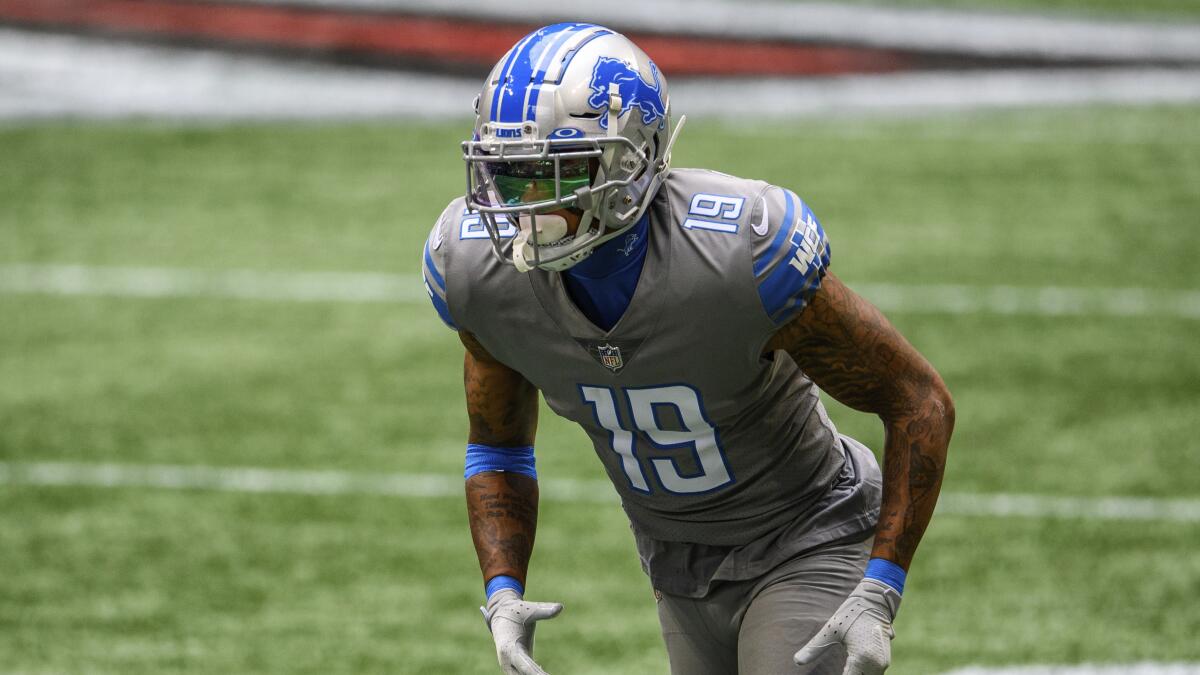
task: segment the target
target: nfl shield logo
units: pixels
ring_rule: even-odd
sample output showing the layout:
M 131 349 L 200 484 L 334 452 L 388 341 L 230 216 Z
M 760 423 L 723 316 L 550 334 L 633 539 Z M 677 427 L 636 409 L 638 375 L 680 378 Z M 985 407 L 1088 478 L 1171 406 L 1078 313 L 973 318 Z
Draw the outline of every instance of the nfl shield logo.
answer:
M 607 368 L 615 372 L 619 370 L 623 367 L 623 363 L 620 348 L 607 343 L 596 347 L 599 358 L 601 364 Z

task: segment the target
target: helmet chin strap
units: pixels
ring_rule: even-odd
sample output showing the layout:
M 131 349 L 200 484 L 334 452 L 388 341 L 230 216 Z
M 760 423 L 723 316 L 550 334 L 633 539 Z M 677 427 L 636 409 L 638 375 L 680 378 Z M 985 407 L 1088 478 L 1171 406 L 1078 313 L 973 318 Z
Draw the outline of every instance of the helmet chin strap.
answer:
M 669 167 L 671 158 L 671 151 L 687 119 L 687 115 L 681 115 L 677 121 L 656 168 L 659 171 L 664 171 Z
M 524 273 L 533 269 L 537 258 L 535 247 L 554 243 L 566 236 L 568 229 L 567 221 L 563 216 L 555 214 L 519 214 L 518 221 L 520 232 L 514 240 L 513 251 L 513 262 L 518 271 Z

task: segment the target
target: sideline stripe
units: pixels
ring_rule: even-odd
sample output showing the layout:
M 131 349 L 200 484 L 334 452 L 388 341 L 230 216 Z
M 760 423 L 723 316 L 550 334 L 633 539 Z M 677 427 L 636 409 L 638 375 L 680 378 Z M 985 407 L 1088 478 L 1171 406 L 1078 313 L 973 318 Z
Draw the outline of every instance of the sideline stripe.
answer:
M 201 270 L 197 269 L 14 264 L 0 266 L 0 294 L 35 294 L 161 298 L 203 297 L 306 302 L 367 302 L 428 303 L 421 276 L 372 273 L 295 272 L 266 272 L 243 270 Z M 1135 288 L 1098 288 L 869 284 L 852 284 L 853 288 L 886 312 L 926 314 L 996 314 L 1000 315 L 1141 317 L 1154 316 L 1200 320 L 1200 291 Z
M 969 667 L 946 672 L 941 675 L 1200 675 L 1200 663 L 1165 663 L 1141 662 L 1129 664 L 1109 664 L 1045 665 L 992 667 Z
M 0 120 L 59 118 L 110 119 L 127 117 L 202 121 L 292 119 L 454 118 L 466 125 L 472 97 L 479 93 L 479 79 L 286 61 L 188 48 L 168 48 L 81 37 L 0 29 Z M 1115 103 L 1127 106 L 1200 101 L 1200 67 L 1066 69 L 1060 68 L 908 72 L 884 76 L 874 75 L 808 78 L 680 78 L 671 84 L 672 107 L 693 117 L 741 122 L 748 117 L 781 120 L 815 116 L 842 119 L 849 113 L 890 118 L 916 115 L 928 111 L 975 110 L 1030 106 Z M 667 74 L 684 72 L 659 58 L 658 64 Z M 742 57 L 741 52 L 730 48 L 726 63 Z M 859 64 L 859 70 L 880 70 L 869 62 Z M 833 56 L 813 55 L 818 63 L 828 63 Z M 783 63 L 779 55 L 769 55 L 764 62 Z
M 587 9 L 588 20 L 620 30 L 661 35 L 700 35 L 709 43 L 713 38 L 838 43 L 929 52 L 947 51 L 990 56 L 1021 56 L 1045 59 L 1090 58 L 1100 60 L 1154 59 L 1183 61 L 1200 59 L 1200 28 L 1193 17 L 1160 15 L 1162 22 L 1110 14 L 1106 19 L 1023 11 L 956 10 L 931 6 L 910 8 L 823 2 L 785 3 L 767 0 L 657 0 L 644 3 L 597 3 Z M 301 7 L 318 16 L 356 18 L 355 13 L 384 18 L 432 15 L 452 27 L 491 22 L 493 31 L 517 22 L 537 26 L 578 19 L 579 8 L 559 0 L 524 0 L 514 3 L 497 3 L 486 0 L 311 0 L 220 0 L 203 3 L 189 12 L 160 1 L 159 15 L 193 19 L 176 25 L 192 28 L 215 23 L 227 33 L 238 30 L 244 33 L 263 22 L 248 22 L 245 18 L 287 16 L 282 11 Z M 153 19 L 128 15 L 131 0 L 93 0 L 77 10 L 71 3 L 50 3 L 39 0 L 1 0 L 0 7 L 16 17 L 53 18 L 82 15 L 92 22 L 172 25 L 156 15 Z M 360 42 L 387 44 L 370 32 L 356 34 Z M 426 30 L 422 42 L 445 34 Z M 347 31 L 343 22 L 342 31 L 321 38 L 329 41 Z M 639 35 L 635 41 L 653 55 Z M 520 37 L 509 37 L 505 48 Z M 471 36 L 458 41 L 474 42 Z
M 463 493 L 463 479 L 456 474 L 380 474 L 353 472 L 168 465 L 93 464 L 62 462 L 14 463 L 0 462 L 0 485 L 49 486 L 120 487 L 210 490 L 231 492 L 318 495 L 374 495 L 394 497 L 460 497 Z M 938 515 L 1006 518 L 1017 517 L 1131 521 L 1200 522 L 1200 499 L 1173 499 L 1110 497 L 1054 497 L 1026 494 L 993 494 L 947 493 L 939 497 Z M 543 498 L 564 502 L 617 504 L 617 496 L 609 482 L 595 480 L 545 479 L 538 482 Z

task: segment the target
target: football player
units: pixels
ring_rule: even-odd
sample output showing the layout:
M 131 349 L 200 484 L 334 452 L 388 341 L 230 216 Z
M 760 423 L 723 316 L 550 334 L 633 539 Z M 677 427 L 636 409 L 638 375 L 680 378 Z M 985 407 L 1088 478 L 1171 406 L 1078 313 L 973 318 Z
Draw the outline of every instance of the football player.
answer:
M 890 641 L 908 566 L 935 507 L 954 418 L 951 398 L 939 375 L 875 308 L 852 292 L 830 270 L 830 244 L 808 204 L 786 188 L 706 170 L 670 168 L 671 150 L 684 119 L 672 124 L 666 80 L 646 54 L 622 35 L 600 26 L 569 22 L 541 28 L 522 39 L 495 66 L 476 101 L 474 136 L 462 145 L 468 173 L 466 196 L 451 201 L 433 228 L 422 253 L 425 285 L 438 314 L 465 344 L 465 383 L 469 428 L 465 476 L 470 525 L 486 589 L 486 616 L 503 673 L 543 674 L 532 655 L 535 623 L 557 616 L 562 605 L 523 599 L 539 508 L 534 448 L 539 391 L 553 412 L 581 424 L 621 499 L 645 570 L 651 581 L 671 668 L 675 674 L 881 673 L 890 663 Z M 878 414 L 886 429 L 883 472 L 865 446 L 837 432 L 819 399 L 818 387 L 853 408 Z

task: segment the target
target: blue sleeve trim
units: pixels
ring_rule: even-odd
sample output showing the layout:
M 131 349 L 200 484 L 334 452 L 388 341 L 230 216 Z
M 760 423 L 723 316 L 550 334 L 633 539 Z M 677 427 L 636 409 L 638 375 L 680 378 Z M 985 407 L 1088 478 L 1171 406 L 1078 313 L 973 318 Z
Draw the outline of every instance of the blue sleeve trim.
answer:
M 791 290 L 795 291 L 785 299 L 778 310 L 769 317 L 778 326 L 786 323 L 803 309 L 820 288 L 824 274 L 824 268 L 822 268 Z
M 780 248 L 787 239 L 794 224 L 795 205 L 791 191 L 783 190 L 786 202 L 786 210 L 783 222 L 767 251 L 761 257 L 754 261 L 753 269 L 755 277 L 760 276 L 775 258 Z
M 464 475 L 465 479 L 482 472 L 495 471 L 521 474 L 537 479 L 533 446 L 515 447 L 496 447 L 479 444 L 468 444 L 467 449 Z
M 457 331 L 458 329 L 451 316 L 449 310 L 447 303 L 431 288 L 426 278 L 424 285 L 432 303 L 440 318 L 449 328 Z
M 440 290 L 444 293 L 446 289 L 445 282 L 433 261 L 429 249 L 429 244 L 427 240 L 424 247 L 424 260 L 430 276 Z
M 510 589 L 515 590 L 520 595 L 524 596 L 524 588 L 520 581 L 513 577 L 504 575 L 499 575 L 487 581 L 485 588 L 486 596 L 489 601 L 496 592 L 505 589 Z
M 904 589 L 906 574 L 904 569 L 892 561 L 881 558 L 871 558 L 868 563 L 864 577 L 884 583 L 893 588 L 902 595 Z
M 432 258 L 429 247 L 429 241 L 425 242 L 423 255 L 424 265 L 422 271 L 425 288 L 441 320 L 450 328 L 457 331 L 459 329 L 454 322 L 449 310 L 448 305 L 444 298 L 446 291 L 445 281 L 439 272 Z M 438 287 L 436 291 L 430 284 L 431 280 Z
M 766 278 L 759 282 L 758 291 L 765 311 L 776 325 L 781 325 L 805 307 L 814 294 L 819 290 L 825 272 L 830 262 L 831 250 L 824 231 L 807 206 L 801 203 L 799 218 L 800 222 L 786 240 L 792 249 L 793 256 L 777 265 Z M 802 264 L 807 266 L 800 270 Z

